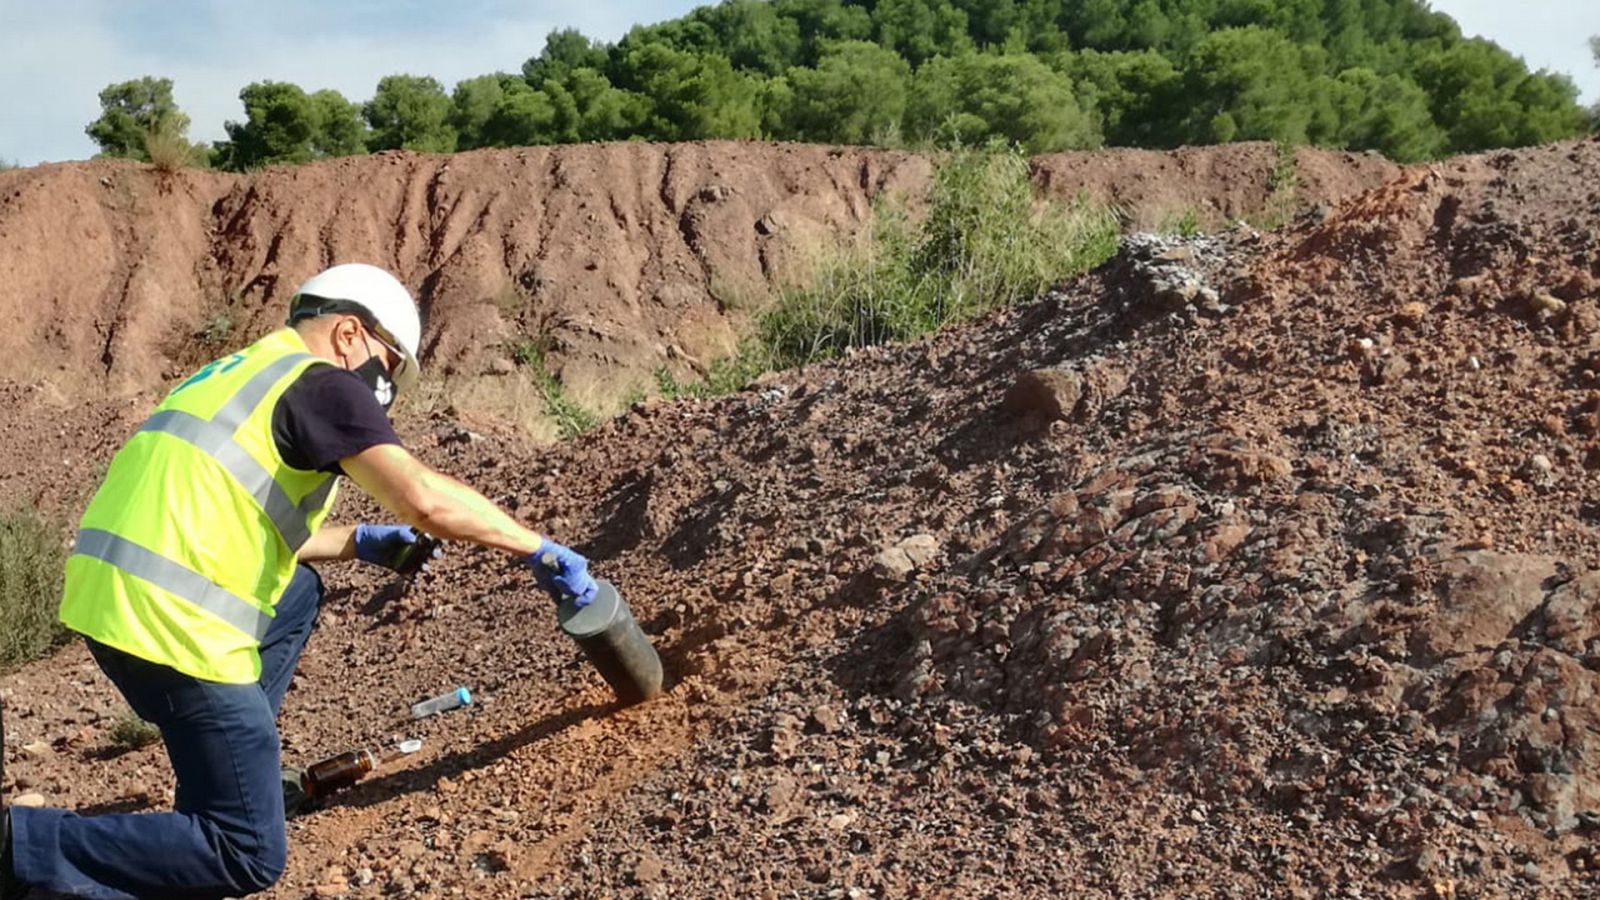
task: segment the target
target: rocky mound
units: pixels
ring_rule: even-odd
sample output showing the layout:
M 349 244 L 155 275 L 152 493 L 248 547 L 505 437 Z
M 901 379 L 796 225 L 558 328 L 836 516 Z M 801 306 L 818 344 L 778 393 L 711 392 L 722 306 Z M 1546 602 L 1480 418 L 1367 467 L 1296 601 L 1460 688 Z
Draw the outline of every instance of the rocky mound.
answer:
M 475 895 L 1121 896 L 1126 894 L 1576 896 L 1593 893 L 1600 765 L 1595 697 L 1600 660 L 1595 492 L 1600 450 L 1594 318 L 1600 314 L 1600 141 L 1443 163 L 1263 236 L 1245 229 L 1196 240 L 1138 237 L 1100 271 L 1034 304 L 922 341 L 768 378 L 716 403 L 645 403 L 569 445 L 535 449 L 509 427 L 445 409 L 410 418 L 405 431 L 420 452 L 580 546 L 621 586 L 676 677 L 668 697 L 619 712 L 517 570 L 491 555 L 463 551 L 405 594 L 358 571 L 343 572 L 284 713 L 288 756 L 303 761 L 396 733 L 427 738 L 425 751 L 294 823 L 292 871 L 278 896 Z M 167 785 L 158 749 L 113 756 L 109 690 L 72 649 L 7 679 L 7 775 L 54 801 L 103 808 L 160 806 Z M 392 719 L 410 701 L 460 681 L 484 696 L 477 710 L 402 729 Z

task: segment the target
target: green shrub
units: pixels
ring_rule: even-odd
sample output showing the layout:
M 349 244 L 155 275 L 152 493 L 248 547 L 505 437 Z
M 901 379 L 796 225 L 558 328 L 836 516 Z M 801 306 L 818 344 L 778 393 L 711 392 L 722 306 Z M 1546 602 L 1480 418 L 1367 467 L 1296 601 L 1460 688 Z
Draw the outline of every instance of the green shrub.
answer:
M 153 166 L 162 173 L 170 174 L 184 168 L 204 166 L 208 161 L 204 148 L 189 141 L 181 128 L 163 124 L 146 131 L 143 140 L 145 154 Z
M 771 368 L 760 346 L 747 343 L 738 353 L 713 361 L 705 378 L 697 381 L 679 382 L 666 367 L 655 371 L 656 387 L 661 396 L 669 400 L 685 398 L 706 399 L 736 392 Z
M 1267 184 L 1269 195 L 1266 208 L 1255 216 L 1245 218 L 1247 222 L 1258 229 L 1266 231 L 1276 230 L 1291 221 L 1299 208 L 1299 184 L 1296 146 L 1286 142 L 1278 142 L 1275 146 L 1276 162 L 1273 170 L 1269 175 Z
M 1188 206 L 1178 213 L 1170 213 L 1163 217 L 1156 230 L 1160 234 L 1174 235 L 1186 238 L 1195 237 L 1203 233 L 1199 210 L 1193 206 Z
M 1073 203 L 1036 206 L 1027 157 L 1016 147 L 992 145 L 955 151 L 936 171 L 925 217 L 913 224 L 902 203 L 880 204 L 872 237 L 862 246 L 823 262 L 810 285 L 780 290 L 777 304 L 759 319 L 759 339 L 769 361 L 778 368 L 834 357 L 847 349 L 909 339 L 1038 295 L 1053 285 L 1103 262 L 1115 253 L 1119 239 L 1117 221 L 1111 211 L 1080 198 Z
M 231 314 L 223 311 L 207 321 L 197 334 L 201 342 L 209 346 L 221 345 L 227 341 L 233 331 L 234 323 Z
M 595 414 L 566 396 L 560 379 L 546 368 L 547 338 L 542 336 L 535 339 L 524 339 L 511 348 L 513 358 L 518 365 L 532 370 L 532 378 L 547 412 L 563 439 L 571 439 L 594 427 L 599 421 Z
M 153 743 L 161 737 L 158 727 L 143 720 L 130 710 L 117 719 L 111 730 L 110 739 L 113 745 L 130 750 L 138 749 Z
M 64 528 L 25 508 L 0 516 L 0 670 L 8 670 L 43 655 L 63 640 L 66 633 L 56 619 L 67 553 Z
M 557 377 L 541 367 L 534 376 L 548 413 L 555 423 L 563 439 L 571 439 L 593 428 L 598 422 L 596 415 L 578 403 L 565 396 L 563 386 Z
M 516 364 L 522 366 L 536 366 L 542 369 L 544 360 L 545 348 L 542 342 L 534 340 L 523 340 L 514 345 L 512 349 L 512 357 Z

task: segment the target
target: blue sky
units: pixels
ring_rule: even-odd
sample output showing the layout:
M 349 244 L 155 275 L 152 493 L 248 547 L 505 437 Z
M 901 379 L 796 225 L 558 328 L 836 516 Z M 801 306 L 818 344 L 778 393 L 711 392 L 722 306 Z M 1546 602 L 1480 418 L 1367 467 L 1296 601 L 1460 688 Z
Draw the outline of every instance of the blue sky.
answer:
M 210 140 L 223 138 L 223 121 L 243 115 L 237 92 L 248 83 L 263 80 L 290 81 L 310 90 L 332 88 L 357 101 L 368 98 L 380 77 L 399 72 L 432 75 L 450 89 L 457 80 L 499 70 L 516 71 L 554 28 L 575 27 L 592 37 L 615 41 L 633 25 L 676 17 L 702 3 L 689 0 L 592 0 L 576 3 L 500 0 L 459 0 L 454 4 L 413 0 L 279 0 L 248 6 L 227 0 L 0 0 L 0 160 L 22 163 L 88 158 L 95 150 L 82 128 L 99 114 L 97 93 L 108 84 L 149 74 L 173 77 L 178 104 L 193 118 L 192 138 Z M 1600 75 L 1590 59 L 1586 37 L 1600 33 L 1600 0 L 1435 0 L 1432 7 L 1456 17 L 1468 34 L 1485 34 L 1534 66 L 1572 74 L 1589 103 L 1600 99 Z

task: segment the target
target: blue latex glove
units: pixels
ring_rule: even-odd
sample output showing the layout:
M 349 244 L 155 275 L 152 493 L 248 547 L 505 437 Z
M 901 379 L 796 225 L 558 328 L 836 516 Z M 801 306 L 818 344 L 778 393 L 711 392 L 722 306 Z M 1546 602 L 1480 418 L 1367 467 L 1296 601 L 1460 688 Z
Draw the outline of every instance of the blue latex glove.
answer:
M 598 590 L 598 586 L 588 572 L 588 560 L 569 548 L 546 539 L 537 551 L 526 558 L 539 585 L 558 602 L 568 596 L 574 597 L 576 607 L 583 607 L 592 602 Z
M 405 554 L 418 539 L 417 531 L 407 525 L 378 525 L 362 524 L 355 527 L 354 540 L 356 558 L 364 562 L 393 570 L 397 568 Z M 436 546 L 430 558 L 438 558 L 442 553 L 442 548 Z M 428 565 L 425 560 L 419 571 L 427 571 Z

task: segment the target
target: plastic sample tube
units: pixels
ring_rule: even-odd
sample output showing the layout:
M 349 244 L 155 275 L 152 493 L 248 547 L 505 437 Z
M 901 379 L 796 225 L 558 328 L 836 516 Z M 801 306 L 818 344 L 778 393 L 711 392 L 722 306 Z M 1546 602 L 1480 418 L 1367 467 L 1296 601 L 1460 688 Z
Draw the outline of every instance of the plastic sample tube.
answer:
M 451 691 L 423 701 L 411 706 L 411 714 L 413 719 L 420 719 L 468 705 L 472 702 L 471 692 L 465 687 L 459 687 Z

